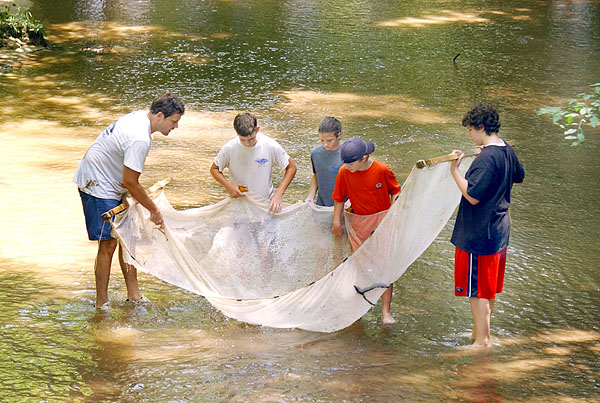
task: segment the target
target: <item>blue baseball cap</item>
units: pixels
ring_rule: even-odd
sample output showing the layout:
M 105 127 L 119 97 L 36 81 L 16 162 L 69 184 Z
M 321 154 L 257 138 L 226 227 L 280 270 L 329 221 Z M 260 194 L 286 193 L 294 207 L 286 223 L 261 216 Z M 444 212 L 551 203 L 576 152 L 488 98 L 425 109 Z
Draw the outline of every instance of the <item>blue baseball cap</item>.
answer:
M 366 142 L 361 139 L 357 137 L 353 137 L 342 143 L 341 149 L 341 159 L 343 163 L 351 163 L 356 161 L 360 159 L 365 155 L 373 153 L 375 148 L 373 142 Z

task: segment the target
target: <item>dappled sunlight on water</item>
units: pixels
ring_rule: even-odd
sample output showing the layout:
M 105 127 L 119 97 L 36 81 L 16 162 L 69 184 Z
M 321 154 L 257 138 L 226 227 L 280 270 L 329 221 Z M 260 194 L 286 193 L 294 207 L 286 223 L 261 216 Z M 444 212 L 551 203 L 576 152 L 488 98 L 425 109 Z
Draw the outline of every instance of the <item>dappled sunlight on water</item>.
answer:
M 47 38 L 51 43 L 59 45 L 69 43 L 73 41 L 89 40 L 113 42 L 118 41 L 130 41 L 154 33 L 165 33 L 164 28 L 157 26 L 133 26 L 120 24 L 116 22 L 112 22 L 104 21 L 100 22 L 94 21 L 78 21 L 61 24 L 52 24 L 47 27 Z
M 418 28 L 430 25 L 436 25 L 454 23 L 485 23 L 490 22 L 490 20 L 481 16 L 482 13 L 469 13 L 446 10 L 440 10 L 440 14 L 436 15 L 424 15 L 421 17 L 404 17 L 396 20 L 381 22 L 378 25 L 382 27 L 405 27 Z
M 536 334 L 509 338 L 493 339 L 493 346 L 487 349 L 462 349 L 456 352 L 445 354 L 447 358 L 474 357 L 486 356 L 495 357 L 503 356 L 501 360 L 487 360 L 484 372 L 498 380 L 509 382 L 529 378 L 539 378 L 541 373 L 565 371 L 572 372 L 570 376 L 577 377 L 581 370 L 589 371 L 593 369 L 583 362 L 573 368 L 571 359 L 576 356 L 585 357 L 590 363 L 600 359 L 600 355 L 597 350 L 600 332 L 574 328 L 570 329 L 558 329 L 546 330 Z
M 60 73 L 52 72 L 31 77 L 13 73 L 3 74 L 5 88 L 15 91 L 0 99 L 0 108 L 10 108 L 15 115 L 20 117 L 48 119 L 70 125 L 93 124 L 108 124 L 115 118 L 110 115 L 112 108 L 116 114 L 119 109 L 114 106 L 111 97 L 105 94 L 99 94 L 87 93 L 64 82 L 69 78 L 68 73 Z M 47 50 L 31 56 L 20 68 L 34 68 L 61 64 L 61 58 L 49 55 Z M 45 133 L 40 128 L 36 133 Z
M 532 108 L 536 109 L 551 105 L 559 105 L 568 103 L 570 99 L 553 95 L 529 91 L 521 87 L 508 87 L 499 85 L 497 86 L 489 87 L 485 88 L 487 94 L 492 102 L 507 102 L 509 108 L 513 110 L 530 111 L 533 109 Z
M 419 101 L 406 96 L 396 95 L 368 96 L 352 93 L 326 93 L 297 89 L 280 94 L 288 100 L 280 105 L 285 111 L 294 114 L 300 114 L 305 118 L 319 119 L 326 115 L 342 116 L 346 119 L 355 118 L 395 118 L 418 124 L 443 123 L 448 121 L 448 117 L 422 106 Z
M 218 40 L 231 38 L 232 34 L 215 32 L 207 37 L 169 31 L 159 26 L 124 25 L 113 21 L 80 21 L 61 24 L 53 24 L 47 27 L 47 40 L 55 46 L 72 46 L 79 43 L 83 46 L 79 51 L 84 54 L 130 54 L 135 53 L 139 43 L 149 40 L 151 36 L 158 35 L 165 39 L 175 39 L 196 42 L 212 39 Z M 186 52 L 172 53 L 172 56 L 193 64 L 205 64 L 210 62 L 210 56 Z
M 106 347 L 96 352 L 97 359 L 105 363 L 119 363 L 130 370 L 128 378 L 136 379 L 140 371 L 152 362 L 152 369 L 145 375 L 152 377 L 155 372 L 170 374 L 170 385 L 185 395 L 200 387 L 196 383 L 201 373 L 210 374 L 215 392 L 229 387 L 236 399 L 262 401 L 270 396 L 319 396 L 322 392 L 342 400 L 358 395 L 367 395 L 375 399 L 402 395 L 406 400 L 422 399 L 424 395 L 435 400 L 459 399 L 469 401 L 510 399 L 520 396 L 506 389 L 507 385 L 535 385 L 538 399 L 553 396 L 576 386 L 563 374 L 568 373 L 574 378 L 585 376 L 591 381 L 594 375 L 585 361 L 578 357 L 579 364 L 573 366 L 573 357 L 578 354 L 582 357 L 596 349 L 599 333 L 572 329 L 558 329 L 512 340 L 500 341 L 492 348 L 442 352 L 435 366 L 419 364 L 419 358 L 385 344 L 385 339 L 395 337 L 381 329 L 376 336 L 365 334 L 364 320 L 337 334 L 322 334 L 293 330 L 281 330 L 239 325 L 213 318 L 220 325 L 191 329 L 167 324 L 160 332 L 147 328 L 151 323 L 136 323 L 136 329 L 109 321 L 96 328 L 96 342 Z M 159 381 L 155 385 L 143 384 L 144 393 L 149 393 L 163 382 Z M 297 358 L 293 364 L 286 363 L 290 354 Z M 178 388 L 187 384 L 192 389 L 184 392 Z M 123 320 L 134 312 L 124 313 Z M 304 389 L 308 382 L 313 390 Z M 251 378 L 247 377 L 248 372 L 255 375 Z M 366 337 L 371 343 L 363 343 Z
M 2 245 L 0 257 L 18 262 L 28 267 L 56 267 L 61 272 L 82 261 L 89 261 L 91 249 L 85 242 L 85 228 L 82 223 L 81 205 L 76 190 L 70 181 L 81 156 L 81 150 L 87 143 L 85 136 L 78 138 L 74 133 L 81 133 L 81 129 L 69 128 L 47 121 L 24 120 L 0 124 L 0 176 L 2 191 L 0 198 L 4 211 L 9 212 L 0 217 L 2 228 L 0 232 L 0 241 Z M 61 275 L 54 277 L 50 271 L 46 278 L 60 279 Z M 73 280 L 62 276 L 65 283 Z
M 211 63 L 212 59 L 208 56 L 190 52 L 180 52 L 178 53 L 174 53 L 170 56 L 177 58 L 182 61 L 189 64 L 196 65 L 205 65 Z
M 525 8 L 516 8 L 511 11 L 490 10 L 464 11 L 440 10 L 425 12 L 419 17 L 404 17 L 397 19 L 380 22 L 376 25 L 381 27 L 404 28 L 421 28 L 449 24 L 486 24 L 496 22 L 486 16 L 490 14 L 494 16 L 501 16 L 516 21 L 521 21 L 534 22 L 529 13 L 533 10 Z

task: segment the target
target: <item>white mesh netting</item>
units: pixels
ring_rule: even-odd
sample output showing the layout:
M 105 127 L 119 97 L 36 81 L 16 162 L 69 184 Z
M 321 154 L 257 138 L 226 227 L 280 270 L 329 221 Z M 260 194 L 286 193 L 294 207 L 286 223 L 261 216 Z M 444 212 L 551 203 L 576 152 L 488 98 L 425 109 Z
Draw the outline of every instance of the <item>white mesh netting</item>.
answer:
M 303 201 L 286 207 L 276 216 L 267 212 L 266 203 L 249 195 L 245 198 L 227 199 L 213 205 L 181 211 L 173 209 L 161 190 L 154 200 L 164 214 L 165 231 L 158 230 L 149 220 L 149 212 L 129 198 L 131 207 L 116 217 L 113 226 L 114 233 L 129 254 L 129 263 L 161 280 L 201 295 L 227 316 L 247 323 L 282 328 L 299 328 L 313 331 L 330 332 L 345 328 L 363 316 L 373 306 L 354 288 L 364 289 L 376 284 L 390 284 L 397 280 L 414 261 L 423 253 L 444 227 L 459 203 L 460 193 L 449 172 L 448 162 L 429 167 L 414 168 L 402 187 L 400 195 L 374 232 L 352 255 L 347 238 L 337 238 L 330 234 L 333 208 L 319 207 Z M 375 303 L 385 289 L 375 288 L 364 295 Z M 465 172 L 472 159 L 468 158 L 461 165 L 461 171 Z

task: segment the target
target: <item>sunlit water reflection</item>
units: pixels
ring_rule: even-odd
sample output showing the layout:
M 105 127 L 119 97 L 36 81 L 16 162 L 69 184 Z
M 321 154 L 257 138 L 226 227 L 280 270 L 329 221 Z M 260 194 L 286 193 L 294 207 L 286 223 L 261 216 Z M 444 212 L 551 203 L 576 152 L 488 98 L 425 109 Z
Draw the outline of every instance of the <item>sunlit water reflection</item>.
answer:
M 55 2 L 34 0 L 32 10 L 47 26 L 52 49 L 34 53 L 0 78 L 0 198 L 3 213 L 0 217 L 0 345 L 2 349 L 0 395 L 4 400 L 215 401 L 334 401 L 463 400 L 467 401 L 597 399 L 600 393 L 599 262 L 600 219 L 597 210 L 600 198 L 597 131 L 590 131 L 588 143 L 580 149 L 570 148 L 547 118 L 535 115 L 534 108 L 560 103 L 599 79 L 599 11 L 597 2 L 493 3 L 411 2 L 226 2 L 159 1 L 127 2 L 65 1 L 57 8 Z M 93 263 L 96 245 L 87 241 L 80 202 L 71 178 L 84 151 L 105 125 L 132 108 L 145 108 L 151 98 L 166 88 L 181 95 L 189 106 L 179 128 L 168 137 L 156 136 L 142 179 L 145 186 L 172 175 L 166 194 L 178 208 L 216 203 L 225 194 L 207 173 L 214 156 L 233 132 L 231 122 L 237 111 L 249 109 L 259 116 L 262 130 L 280 140 L 300 169 L 285 198 L 289 202 L 304 198 L 310 178 L 308 151 L 319 142 L 315 128 L 325 114 L 340 117 L 346 138 L 357 134 L 377 143 L 375 157 L 389 164 L 402 182 L 416 160 L 470 146 L 459 121 L 471 103 L 486 99 L 498 106 L 503 120 L 502 137 L 517 140 L 517 151 L 527 170 L 526 182 L 514 189 L 513 226 L 505 291 L 495 305 L 492 328 L 497 347 L 481 354 L 459 348 L 469 343 L 471 321 L 466 302 L 452 296 L 451 224 L 396 284 L 392 308 L 397 324 L 381 327 L 378 307 L 348 329 L 332 334 L 253 327 L 227 319 L 201 298 L 141 274 L 142 291 L 153 302 L 135 306 L 125 302 L 123 281 L 115 263 L 109 293 L 113 304 L 109 312 L 94 310 Z

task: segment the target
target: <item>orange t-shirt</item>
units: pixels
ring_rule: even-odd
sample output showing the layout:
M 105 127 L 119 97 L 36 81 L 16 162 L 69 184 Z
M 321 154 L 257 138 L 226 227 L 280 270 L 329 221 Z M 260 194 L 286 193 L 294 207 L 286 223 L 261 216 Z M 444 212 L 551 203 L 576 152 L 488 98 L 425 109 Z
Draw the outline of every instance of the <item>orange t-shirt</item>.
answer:
M 391 206 L 390 195 L 394 195 L 400 192 L 401 188 L 394 174 L 387 165 L 374 159 L 369 169 L 362 171 L 351 172 L 347 170 L 345 164 L 340 168 L 337 175 L 334 190 L 332 196 L 333 200 L 339 202 L 345 202 L 346 198 L 350 199 L 354 214 L 367 215 L 386 210 Z

